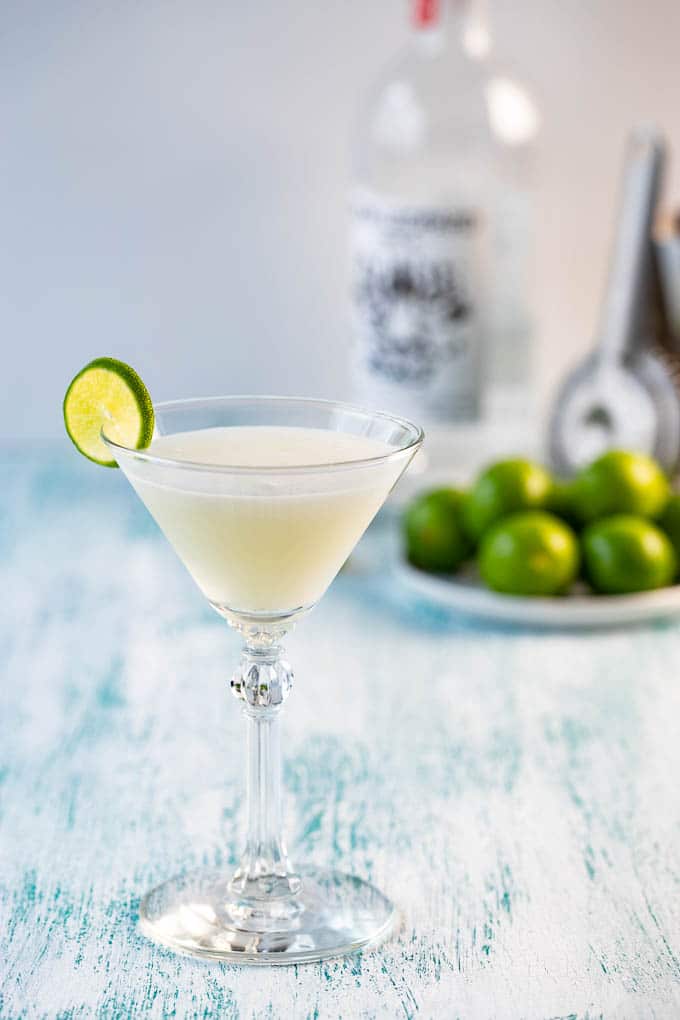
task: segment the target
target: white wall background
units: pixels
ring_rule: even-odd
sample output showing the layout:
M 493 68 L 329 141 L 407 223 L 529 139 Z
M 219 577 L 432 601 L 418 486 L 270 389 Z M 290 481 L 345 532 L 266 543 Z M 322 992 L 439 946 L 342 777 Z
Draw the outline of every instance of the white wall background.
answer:
M 2 0 L 0 7 L 0 345 L 3 374 L 0 437 L 61 434 L 60 402 L 68 380 L 90 357 L 109 352 L 136 364 L 157 398 L 244 390 L 346 396 L 348 331 L 346 297 L 345 216 L 349 125 L 361 89 L 407 35 L 406 0 L 265 0 L 259 3 L 207 0 Z M 490 0 L 497 55 L 533 86 L 543 106 L 536 285 L 540 321 L 536 365 L 541 394 L 547 394 L 565 365 L 589 346 L 604 274 L 622 146 L 627 127 L 638 119 L 652 120 L 667 131 L 677 158 L 667 193 L 678 200 L 680 179 L 680 2 L 674 0 Z

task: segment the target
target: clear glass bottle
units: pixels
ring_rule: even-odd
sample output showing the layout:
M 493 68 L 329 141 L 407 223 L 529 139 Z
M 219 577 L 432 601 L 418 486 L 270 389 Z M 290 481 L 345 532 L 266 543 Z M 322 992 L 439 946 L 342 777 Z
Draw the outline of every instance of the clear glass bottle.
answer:
M 526 298 L 527 200 L 525 137 L 534 127 L 524 94 L 514 81 L 491 70 L 482 32 L 471 31 L 467 0 L 412 0 L 413 35 L 406 51 L 385 70 L 362 105 L 355 141 L 351 225 L 352 292 L 355 342 L 353 371 L 355 400 L 402 413 L 431 426 L 479 422 L 487 383 L 495 391 L 526 389 L 528 373 L 528 319 Z M 500 402 L 506 412 L 508 400 L 505 393 Z

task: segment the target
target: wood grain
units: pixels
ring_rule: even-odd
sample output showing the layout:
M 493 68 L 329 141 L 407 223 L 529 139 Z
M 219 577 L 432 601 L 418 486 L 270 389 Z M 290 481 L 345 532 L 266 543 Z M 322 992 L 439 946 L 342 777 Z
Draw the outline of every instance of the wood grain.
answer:
M 226 684 L 239 645 L 209 610 L 118 472 L 99 470 L 60 453 L 18 450 L 0 460 L 0 540 L 2 688 L 0 766 L 0 1016 L 6 1020 L 144 1017 L 310 1018 L 673 1018 L 680 1015 L 680 626 L 670 625 L 574 635 L 476 627 L 414 602 L 364 554 L 287 644 L 299 678 L 284 719 L 289 842 L 296 857 L 353 871 L 380 884 L 402 908 L 400 937 L 371 954 L 316 965 L 266 970 L 194 962 L 156 947 L 137 935 L 136 914 L 140 894 L 164 877 L 204 862 L 229 864 L 240 846 L 243 726 Z

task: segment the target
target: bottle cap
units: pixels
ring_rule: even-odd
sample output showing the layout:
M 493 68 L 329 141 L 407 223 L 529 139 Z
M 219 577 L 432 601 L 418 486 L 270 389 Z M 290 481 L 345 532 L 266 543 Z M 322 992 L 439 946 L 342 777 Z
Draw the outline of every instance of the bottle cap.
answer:
M 433 27 L 439 20 L 441 12 L 441 0 L 415 0 L 413 8 L 413 20 L 416 27 L 421 28 Z

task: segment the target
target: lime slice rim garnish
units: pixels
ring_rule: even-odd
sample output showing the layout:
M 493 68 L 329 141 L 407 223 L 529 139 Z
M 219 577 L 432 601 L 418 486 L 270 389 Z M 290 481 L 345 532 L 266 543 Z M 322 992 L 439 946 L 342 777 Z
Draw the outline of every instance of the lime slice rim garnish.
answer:
M 64 422 L 67 434 L 80 454 L 89 460 L 103 467 L 118 468 L 118 463 L 110 456 L 104 456 L 93 448 L 100 444 L 105 450 L 104 441 L 108 439 L 132 449 L 144 450 L 148 447 L 153 436 L 155 424 L 154 406 L 147 388 L 140 376 L 129 364 L 111 356 L 101 356 L 87 363 L 72 379 L 66 391 L 62 406 Z M 117 421 L 115 409 L 111 412 L 102 400 L 99 406 L 94 406 L 79 414 L 71 409 L 69 405 L 83 380 L 96 371 L 110 373 L 118 382 L 119 397 L 123 394 L 128 400 L 126 414 L 134 414 L 134 422 L 137 426 L 136 436 L 125 435 L 125 442 L 120 443 L 120 438 L 106 435 L 107 420 L 111 422 L 114 429 L 122 427 Z M 77 417 L 88 422 L 87 428 L 76 428 Z

